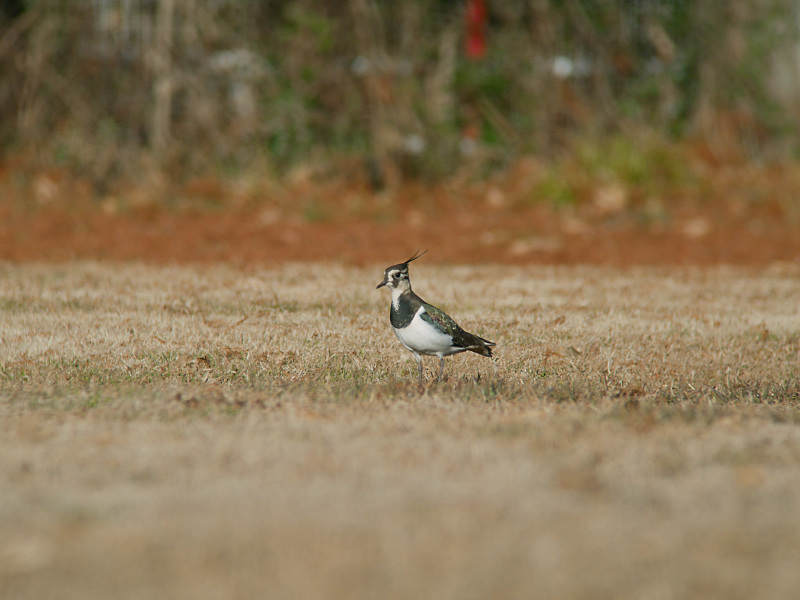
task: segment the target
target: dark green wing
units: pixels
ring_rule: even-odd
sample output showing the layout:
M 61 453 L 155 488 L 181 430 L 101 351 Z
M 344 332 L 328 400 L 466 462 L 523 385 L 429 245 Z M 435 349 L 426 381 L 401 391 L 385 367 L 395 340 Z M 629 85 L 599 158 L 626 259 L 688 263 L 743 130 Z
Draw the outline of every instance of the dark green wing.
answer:
M 424 302 L 425 312 L 420 316 L 425 320 L 452 337 L 454 346 L 462 348 L 474 349 L 477 352 L 491 357 L 491 351 L 489 347 L 495 345 L 494 343 L 467 332 L 460 327 L 450 316 L 440 309 Z

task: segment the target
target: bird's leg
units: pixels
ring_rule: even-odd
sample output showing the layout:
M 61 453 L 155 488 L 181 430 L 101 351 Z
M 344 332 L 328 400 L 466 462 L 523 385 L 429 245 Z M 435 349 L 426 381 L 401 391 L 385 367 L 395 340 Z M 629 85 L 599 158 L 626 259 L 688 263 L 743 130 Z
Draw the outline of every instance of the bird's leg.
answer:
M 423 369 L 421 356 L 417 354 L 414 354 L 417 363 L 419 379 L 420 384 L 424 383 L 423 382 Z
M 444 365 L 444 357 L 440 355 L 440 368 L 439 372 L 438 381 L 441 382 L 442 380 L 443 371 Z

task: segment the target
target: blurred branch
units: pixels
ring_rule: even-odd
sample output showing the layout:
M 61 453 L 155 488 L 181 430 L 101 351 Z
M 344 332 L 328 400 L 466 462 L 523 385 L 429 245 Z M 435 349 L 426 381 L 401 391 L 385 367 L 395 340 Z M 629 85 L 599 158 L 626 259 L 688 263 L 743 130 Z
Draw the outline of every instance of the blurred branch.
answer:
M 358 52 L 356 59 L 364 67 L 355 69 L 362 83 L 362 91 L 364 96 L 371 144 L 371 155 L 369 159 L 379 187 L 385 183 L 387 172 L 391 170 L 389 163 L 389 144 L 387 133 L 387 108 L 391 101 L 392 85 L 386 74 L 381 72 L 379 65 L 386 66 L 386 54 L 379 8 L 372 0 L 350 0 L 349 5 L 353 20 Z
M 155 103 L 152 124 L 152 148 L 157 161 L 161 161 L 165 155 L 170 137 L 170 125 L 173 85 L 172 60 L 173 34 L 173 20 L 175 8 L 175 0 L 159 0 L 156 16 L 156 24 L 153 60 L 154 86 L 154 97 Z
M 15 20 L 11 26 L 0 39 L 0 60 L 3 60 L 5 54 L 9 52 L 14 45 L 27 29 L 31 28 L 42 13 L 43 9 L 41 5 L 27 11 L 20 17 Z

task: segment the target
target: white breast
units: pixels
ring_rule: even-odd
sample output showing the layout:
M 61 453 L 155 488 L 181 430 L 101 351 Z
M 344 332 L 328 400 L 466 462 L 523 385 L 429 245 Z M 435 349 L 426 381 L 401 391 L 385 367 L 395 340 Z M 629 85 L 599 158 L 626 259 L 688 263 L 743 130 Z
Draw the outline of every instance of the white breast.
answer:
M 403 345 L 413 352 L 420 354 L 443 356 L 450 354 L 452 350 L 452 338 L 448 335 L 440 332 L 420 316 L 425 312 L 425 308 L 421 306 L 408 326 L 401 329 L 394 329 L 396 335 Z

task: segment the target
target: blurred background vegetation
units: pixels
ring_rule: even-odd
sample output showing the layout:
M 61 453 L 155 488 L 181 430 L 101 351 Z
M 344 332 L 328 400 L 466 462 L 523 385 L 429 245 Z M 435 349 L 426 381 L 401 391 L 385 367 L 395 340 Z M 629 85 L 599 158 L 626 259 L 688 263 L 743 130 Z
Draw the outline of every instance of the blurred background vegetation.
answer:
M 410 179 L 430 182 L 456 177 L 479 179 L 507 169 L 525 157 L 562 166 L 539 177 L 538 192 L 557 202 L 573 202 L 580 176 L 617 179 L 644 189 L 680 180 L 687 145 L 711 163 L 791 161 L 797 156 L 800 119 L 800 7 L 793 0 L 408 0 L 4 0 L 0 17 L 0 152 L 31 168 L 61 168 L 86 179 L 98 197 L 120 181 L 140 182 L 156 173 L 177 182 L 204 175 L 223 178 L 347 177 L 361 179 L 377 190 Z

